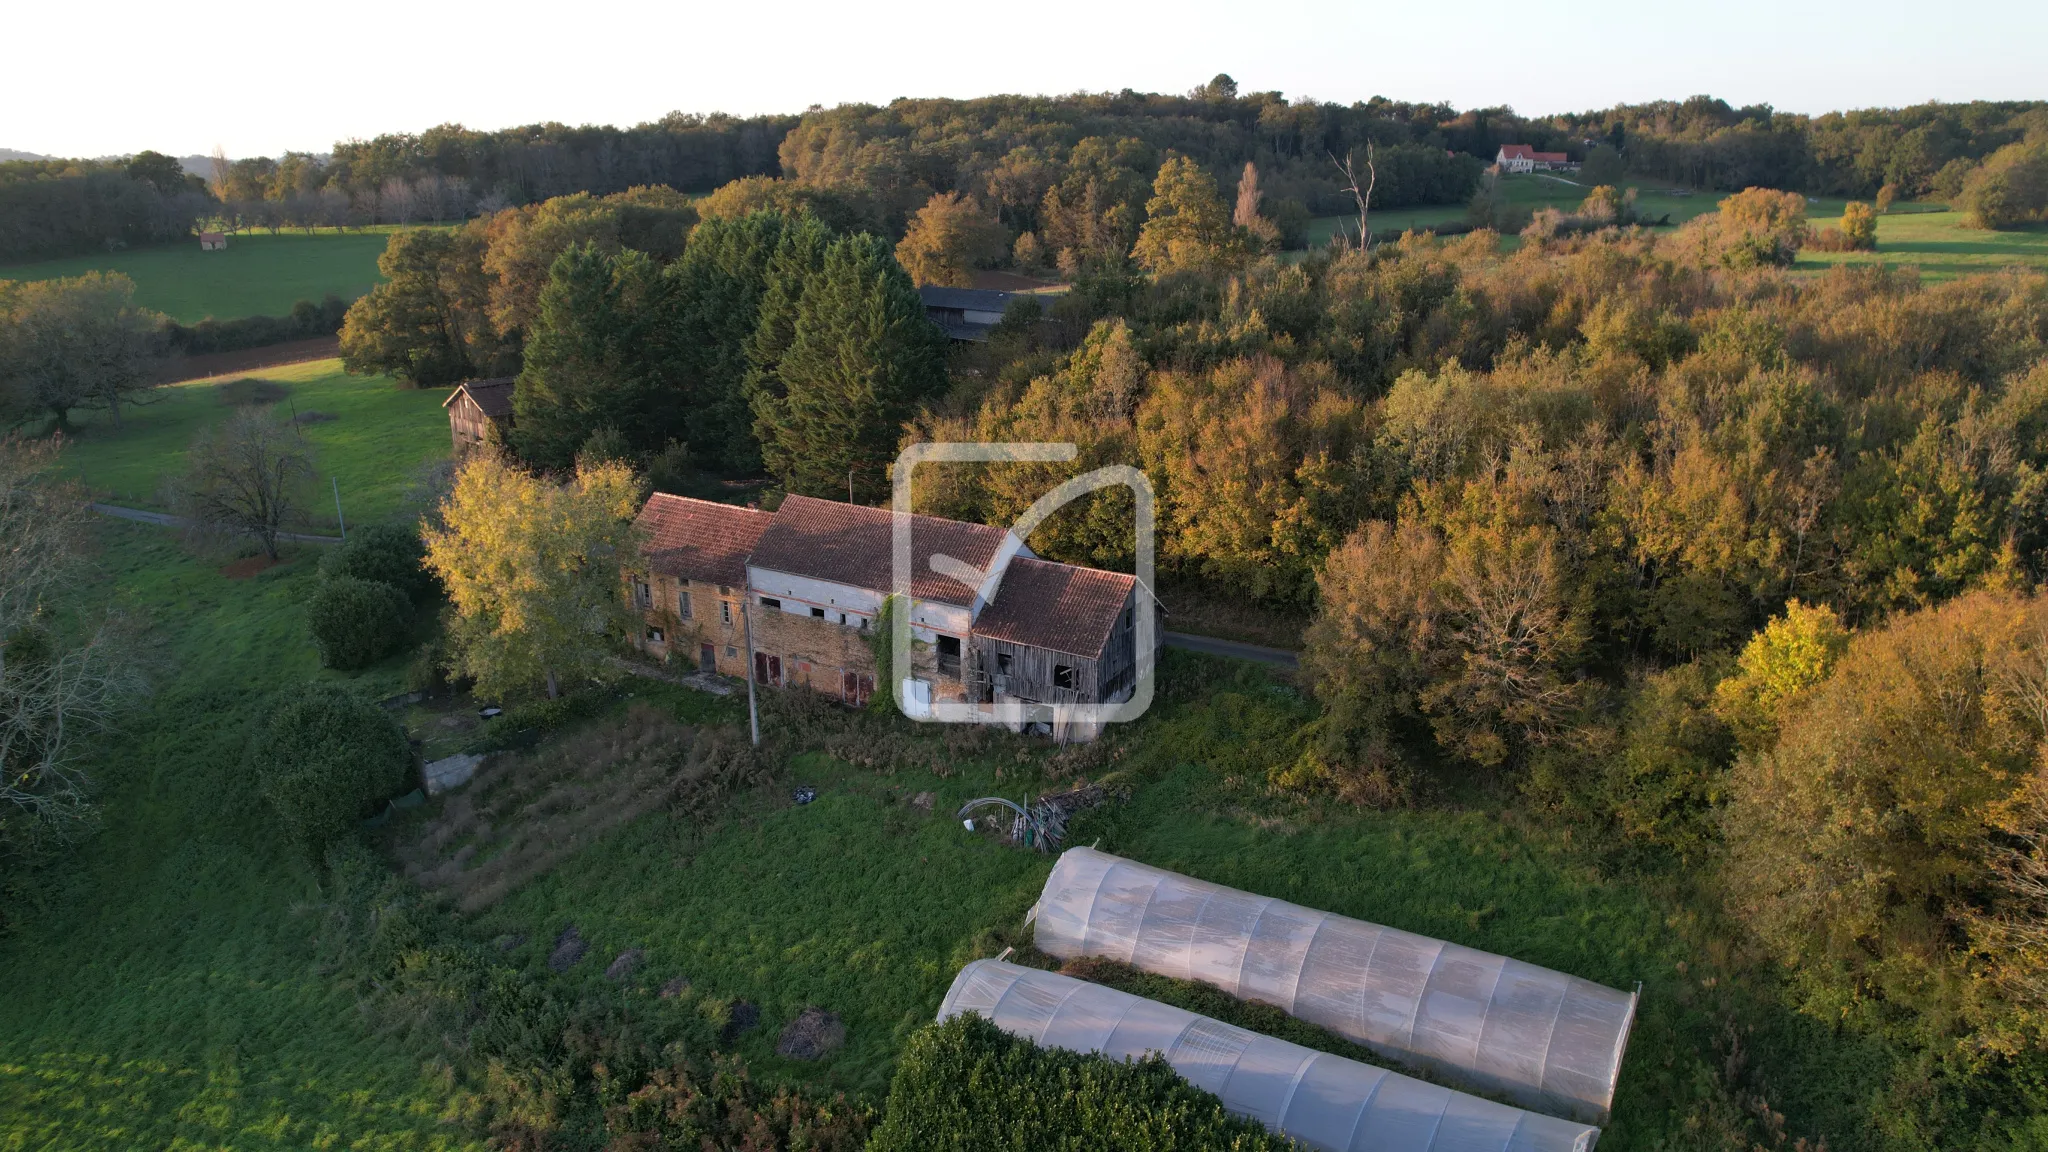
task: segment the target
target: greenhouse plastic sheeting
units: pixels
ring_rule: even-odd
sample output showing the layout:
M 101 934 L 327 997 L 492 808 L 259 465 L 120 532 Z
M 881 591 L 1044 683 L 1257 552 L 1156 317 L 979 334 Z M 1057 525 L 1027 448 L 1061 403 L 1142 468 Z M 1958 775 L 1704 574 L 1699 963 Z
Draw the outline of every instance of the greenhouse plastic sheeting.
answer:
M 1254 1120 L 1323 1152 L 1590 1152 L 1598 1138 L 1597 1128 L 1500 1104 L 1351 1060 L 1251 1032 L 1174 1007 L 1063 975 L 995 960 L 980 960 L 963 967 L 945 998 L 939 1020 L 974 1011 L 1006 1031 L 1045 1046 L 1134 1060 L 1156 1051 L 1189 1082 L 1218 1096 L 1228 1111 Z
M 1212 984 L 1239 997 L 1265 1001 L 1395 1060 L 1538 1110 L 1601 1124 L 1608 1115 L 1637 997 L 1559 972 L 1469 948 L 1212 884 L 1083 847 L 1062 854 L 1035 908 L 1037 948 L 1057 958 L 1104 957 L 1170 977 Z

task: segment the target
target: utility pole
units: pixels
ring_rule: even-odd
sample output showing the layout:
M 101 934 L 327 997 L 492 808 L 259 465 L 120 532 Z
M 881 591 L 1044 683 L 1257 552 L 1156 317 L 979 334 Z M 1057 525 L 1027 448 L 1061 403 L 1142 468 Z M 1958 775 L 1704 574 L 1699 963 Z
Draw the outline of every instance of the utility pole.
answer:
M 746 675 L 750 728 L 752 744 L 757 748 L 760 744 L 760 732 L 756 694 L 756 657 L 751 638 L 751 607 L 746 598 L 752 594 L 750 577 L 742 586 L 741 610 L 747 657 Z
M 346 527 L 338 487 L 338 477 L 331 477 L 338 522 L 343 542 L 346 542 Z

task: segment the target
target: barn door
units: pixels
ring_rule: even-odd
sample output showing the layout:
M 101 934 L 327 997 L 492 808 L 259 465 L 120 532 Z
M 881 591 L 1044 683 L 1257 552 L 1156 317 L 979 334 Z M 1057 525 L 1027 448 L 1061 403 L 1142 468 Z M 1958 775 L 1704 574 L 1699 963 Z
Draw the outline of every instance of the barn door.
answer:
M 700 670 L 707 673 L 716 671 L 716 659 L 714 646 L 710 644 L 703 644 L 700 648 Z

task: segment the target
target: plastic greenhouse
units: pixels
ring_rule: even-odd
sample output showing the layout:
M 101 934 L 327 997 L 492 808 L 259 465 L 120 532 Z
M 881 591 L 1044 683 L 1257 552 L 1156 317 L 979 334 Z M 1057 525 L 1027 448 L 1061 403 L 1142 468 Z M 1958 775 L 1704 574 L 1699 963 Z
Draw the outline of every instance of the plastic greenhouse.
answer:
M 1512 1107 L 1248 1031 L 1174 1007 L 1063 975 L 995 960 L 980 960 L 963 967 L 947 993 L 938 1019 L 974 1011 L 1006 1031 L 1049 1047 L 1135 1059 L 1155 1051 L 1191 1083 L 1220 1097 L 1225 1108 L 1325 1152 L 1591 1152 L 1599 1129 Z
M 1037 948 L 1056 957 L 1100 956 L 1170 977 L 1210 983 L 1239 997 L 1262 1000 L 1394 1059 L 1537 1110 L 1602 1124 L 1606 1119 L 1635 1012 L 1637 996 L 1509 958 L 1212 884 L 1097 851 L 1078 847 L 1062 854 L 1034 910 Z

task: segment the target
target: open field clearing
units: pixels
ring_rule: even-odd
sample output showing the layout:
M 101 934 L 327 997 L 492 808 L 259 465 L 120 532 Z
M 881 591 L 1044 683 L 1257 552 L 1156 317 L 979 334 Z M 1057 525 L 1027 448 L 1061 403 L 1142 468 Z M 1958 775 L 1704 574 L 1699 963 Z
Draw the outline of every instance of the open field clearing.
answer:
M 148 621 L 143 642 L 157 664 L 155 695 L 97 761 L 106 814 L 99 834 L 76 849 L 60 875 L 27 906 L 12 908 L 0 955 L 0 1147 L 11 1149 L 301 1149 L 317 1147 L 433 1150 L 483 1147 L 481 1139 L 441 1119 L 458 1105 L 448 1086 L 398 1043 L 372 1035 L 352 995 L 315 967 L 317 880 L 301 856 L 277 839 L 244 769 L 246 732 L 269 689 L 319 672 L 303 621 L 302 600 L 313 579 L 311 554 L 245 581 L 232 581 L 181 553 L 173 535 L 149 526 L 107 521 L 97 527 L 104 567 L 125 605 Z M 372 672 L 367 686 L 396 685 L 395 673 Z
M 1801 252 L 1796 267 L 1802 270 L 1846 264 L 1883 264 L 1899 267 L 1916 267 L 1926 279 L 1939 280 L 1975 273 L 1993 272 L 2015 266 L 2033 270 L 2048 270 L 2048 227 L 2003 231 L 1971 229 L 1962 226 L 1963 213 L 1948 211 L 1901 213 L 1896 207 L 1893 213 L 1878 217 L 1877 248 L 1876 252 Z M 1818 222 L 1830 222 L 1816 211 L 1809 215 Z
M 93 270 L 124 273 L 136 283 L 136 302 L 190 325 L 208 317 L 225 320 L 254 315 L 284 316 L 299 299 L 318 301 L 329 294 L 349 299 L 366 292 L 382 279 L 376 267 L 391 228 L 364 231 L 266 234 L 244 232 L 231 236 L 225 251 L 202 252 L 196 238 L 170 246 L 0 266 L 0 279 L 34 280 L 76 276 Z
M 329 476 L 339 480 L 345 514 L 352 523 L 366 523 L 398 514 L 422 464 L 446 455 L 449 445 L 446 417 L 440 409 L 446 390 L 403 390 L 387 377 L 347 376 L 334 359 L 259 370 L 250 377 L 217 378 L 166 386 L 151 405 L 123 410 L 123 426 L 116 430 L 100 412 L 82 413 L 75 436 L 64 450 L 60 465 L 84 481 L 102 502 L 162 511 L 161 478 L 180 469 L 194 435 L 232 410 L 233 402 L 257 397 L 251 386 L 230 383 L 253 378 L 282 387 L 283 395 L 268 402 L 287 420 L 295 413 L 313 449 L 320 490 L 308 511 L 316 532 L 331 532 L 335 524 Z

